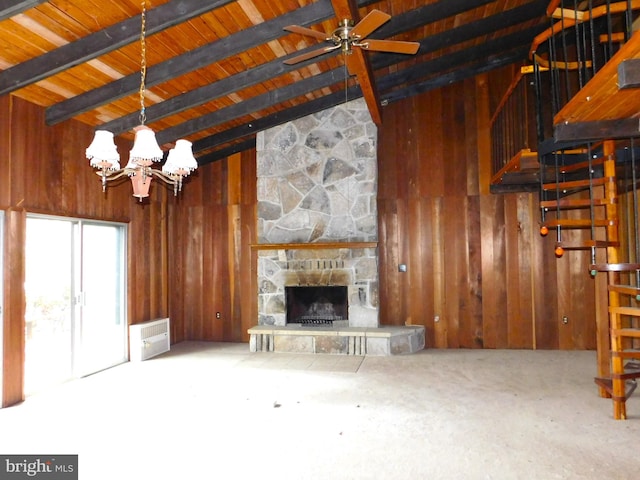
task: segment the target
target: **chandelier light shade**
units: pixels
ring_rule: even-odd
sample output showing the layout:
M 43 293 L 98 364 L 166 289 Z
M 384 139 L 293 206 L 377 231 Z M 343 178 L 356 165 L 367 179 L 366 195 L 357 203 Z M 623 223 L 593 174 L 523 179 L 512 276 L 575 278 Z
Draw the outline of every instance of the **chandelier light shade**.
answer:
M 157 162 L 161 161 L 163 157 L 163 153 L 158 144 L 156 139 L 155 132 L 150 128 L 144 125 L 140 125 L 134 129 L 135 133 L 135 137 L 133 146 L 130 152 L 130 163 L 144 162 L 145 161 Z
M 90 161 L 90 165 L 96 168 L 105 168 L 109 170 L 119 170 L 120 166 L 119 162 L 120 156 L 115 145 L 113 133 L 105 130 L 96 130 L 93 141 L 86 150 L 86 156 Z
M 188 176 L 193 170 L 197 169 L 198 165 L 196 160 L 192 152 L 192 143 L 184 139 L 180 139 L 176 143 L 174 148 L 169 151 L 166 164 L 162 168 L 162 170 L 165 174 L 172 175 Z
M 160 162 L 163 158 L 163 152 L 158 144 L 154 131 L 146 125 L 145 102 L 146 56 L 146 0 L 142 4 L 140 41 L 141 47 L 141 64 L 139 98 L 140 104 L 140 125 L 134 128 L 135 136 L 134 143 L 129 155 L 129 160 L 125 168 L 121 169 L 119 162 L 120 158 L 114 140 L 114 133 L 104 130 L 96 130 L 94 139 L 86 151 L 86 156 L 90 161 L 90 165 L 98 170 L 97 174 L 101 176 L 103 192 L 106 192 L 107 182 L 126 176 L 130 178 L 134 196 L 140 200 L 149 196 L 149 191 L 152 178 L 156 177 L 165 183 L 174 187 L 174 195 L 181 191 L 183 178 L 187 176 L 198 167 L 197 161 L 193 155 L 191 142 L 183 139 L 177 140 L 175 146 L 168 154 L 167 161 L 161 170 L 150 167 L 155 162 Z

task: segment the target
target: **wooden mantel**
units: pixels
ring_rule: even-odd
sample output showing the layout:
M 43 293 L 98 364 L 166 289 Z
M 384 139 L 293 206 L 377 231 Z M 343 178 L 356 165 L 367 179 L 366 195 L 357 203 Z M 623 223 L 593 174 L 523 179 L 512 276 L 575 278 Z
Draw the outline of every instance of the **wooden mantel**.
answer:
M 323 243 L 317 242 L 319 243 L 300 243 L 256 244 L 252 244 L 251 247 L 254 250 L 281 250 L 326 249 L 350 249 L 373 248 L 377 248 L 378 244 L 377 242 L 331 242 Z

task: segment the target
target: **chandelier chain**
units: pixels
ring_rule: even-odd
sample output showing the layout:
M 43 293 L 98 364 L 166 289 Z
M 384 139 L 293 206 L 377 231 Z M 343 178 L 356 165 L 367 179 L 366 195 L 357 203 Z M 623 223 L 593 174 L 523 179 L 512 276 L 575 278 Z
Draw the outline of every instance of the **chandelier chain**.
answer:
M 141 63 L 140 86 L 139 90 L 140 108 L 140 124 L 144 125 L 146 121 L 145 100 L 146 67 L 147 69 L 146 60 L 146 0 L 143 0 L 141 10 L 141 31 L 140 36 L 141 58 Z

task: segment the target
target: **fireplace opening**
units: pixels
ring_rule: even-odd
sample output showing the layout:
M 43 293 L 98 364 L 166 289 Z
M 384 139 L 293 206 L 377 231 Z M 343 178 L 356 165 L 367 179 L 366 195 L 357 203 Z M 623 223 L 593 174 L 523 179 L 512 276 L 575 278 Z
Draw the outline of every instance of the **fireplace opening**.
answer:
M 332 325 L 336 322 L 348 322 L 348 290 L 346 286 L 285 286 L 286 312 L 286 324 L 319 325 Z

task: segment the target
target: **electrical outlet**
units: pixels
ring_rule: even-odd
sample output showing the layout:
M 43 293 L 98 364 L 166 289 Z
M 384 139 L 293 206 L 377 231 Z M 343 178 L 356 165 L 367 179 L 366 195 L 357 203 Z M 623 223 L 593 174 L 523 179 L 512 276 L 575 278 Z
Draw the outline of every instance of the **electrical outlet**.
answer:
M 216 312 L 216 319 L 221 319 L 221 314 L 220 312 Z

